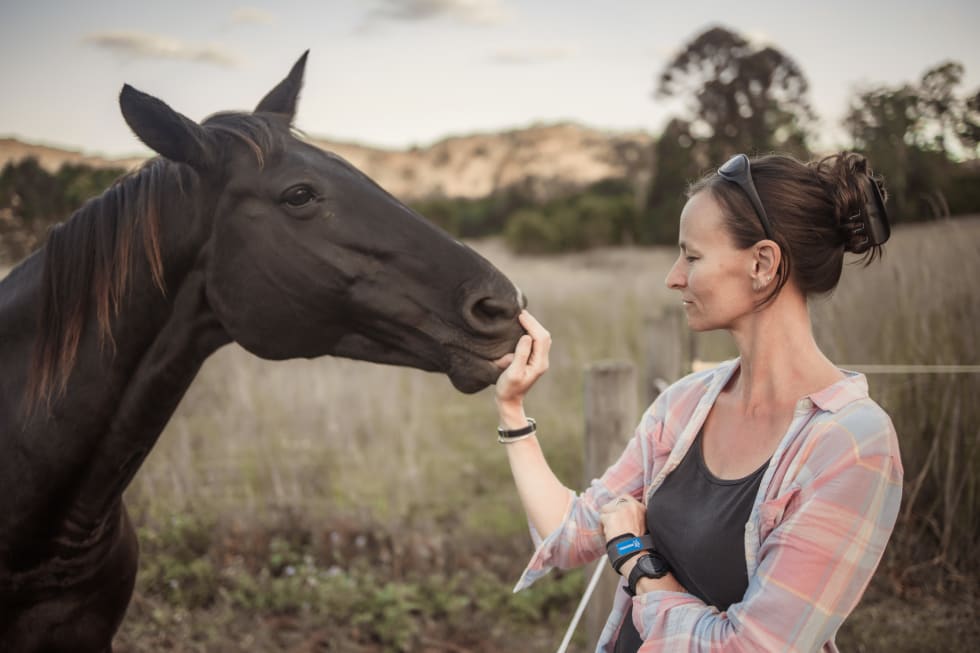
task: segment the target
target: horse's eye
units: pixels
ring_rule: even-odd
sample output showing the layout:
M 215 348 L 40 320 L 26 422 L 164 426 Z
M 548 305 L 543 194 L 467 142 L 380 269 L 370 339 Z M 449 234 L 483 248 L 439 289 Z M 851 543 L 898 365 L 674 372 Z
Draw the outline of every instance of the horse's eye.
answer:
M 286 204 L 292 207 L 301 207 L 314 200 L 316 196 L 312 189 L 304 185 L 299 185 L 291 188 L 283 193 L 281 201 Z

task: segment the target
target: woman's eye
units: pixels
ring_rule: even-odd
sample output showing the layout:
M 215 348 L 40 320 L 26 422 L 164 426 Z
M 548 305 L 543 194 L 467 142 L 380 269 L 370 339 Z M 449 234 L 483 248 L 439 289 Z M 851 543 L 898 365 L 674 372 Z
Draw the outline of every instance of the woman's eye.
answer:
M 697 260 L 698 260 L 698 257 L 690 256 L 685 257 L 685 258 L 688 263 L 692 263 Z
M 281 198 L 283 202 L 292 207 L 300 207 L 305 205 L 314 200 L 316 196 L 312 190 L 306 186 L 296 186 L 286 191 Z

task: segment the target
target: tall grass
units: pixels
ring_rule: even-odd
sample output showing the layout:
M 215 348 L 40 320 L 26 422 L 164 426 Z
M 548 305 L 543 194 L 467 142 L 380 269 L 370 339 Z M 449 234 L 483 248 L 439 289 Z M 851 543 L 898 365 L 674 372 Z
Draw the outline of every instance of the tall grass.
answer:
M 471 397 L 458 394 L 443 376 L 338 359 L 271 363 L 256 358 L 231 345 L 208 360 L 128 493 L 133 507 L 147 516 L 189 506 L 211 505 L 219 510 L 257 515 L 287 506 L 308 512 L 311 519 L 329 522 L 339 516 L 397 525 L 402 521 L 453 519 L 470 529 L 489 524 L 495 530 L 524 531 L 524 521 L 510 485 L 507 463 L 495 440 L 495 414 L 489 389 Z M 669 296 L 661 281 L 673 254 L 654 250 L 608 250 L 552 259 L 511 257 L 497 241 L 477 246 L 523 288 L 535 313 L 555 335 L 552 370 L 536 390 L 528 408 L 543 426 L 542 435 L 559 472 L 573 485 L 581 484 L 582 368 L 591 361 L 607 358 L 643 359 L 649 347 L 643 328 L 644 320 L 660 311 Z
M 494 416 L 489 390 L 471 397 L 457 394 L 442 376 L 337 359 L 269 363 L 231 345 L 208 361 L 130 490 L 130 501 L 145 514 L 207 504 L 217 510 L 254 515 L 288 506 L 328 523 L 339 515 L 401 527 L 403 521 L 454 519 L 466 527 L 518 531 L 524 528 L 504 460 L 493 438 Z M 671 343 L 649 343 L 643 324 L 676 299 L 662 284 L 674 252 L 667 250 L 613 249 L 551 258 L 513 257 L 495 241 L 476 245 L 519 284 L 530 298 L 530 307 L 554 334 L 553 367 L 532 394 L 529 408 L 543 427 L 542 438 L 552 462 L 569 485 L 581 485 L 582 368 L 597 359 L 626 358 L 646 369 L 646 360 Z M 975 286 L 980 277 L 980 219 L 901 227 L 886 248 L 886 258 L 866 269 L 849 264 L 835 293 L 812 303 L 816 339 L 832 359 L 841 363 L 980 363 L 980 297 Z M 895 539 L 905 558 L 932 562 L 956 573 L 979 571 L 972 549 L 978 535 L 980 451 L 979 375 L 901 375 L 870 375 L 871 394 L 889 411 L 900 435 L 908 483 L 902 517 L 903 538 Z M 715 352 L 729 352 L 713 335 Z
M 863 269 L 848 269 L 837 293 L 812 307 L 817 337 L 832 358 L 843 363 L 926 364 L 980 365 L 980 219 L 904 226 L 886 248 L 885 262 Z M 897 564 L 894 579 L 897 585 L 920 584 L 925 577 L 940 587 L 974 581 L 980 571 L 980 557 L 975 550 L 980 532 L 980 376 L 975 374 L 886 374 L 869 376 L 871 393 L 891 416 L 900 437 L 906 482 L 901 515 L 890 554 Z
M 180 613 L 158 616 L 166 601 L 187 602 L 174 592 L 177 587 L 203 587 L 205 605 L 215 601 L 265 613 L 278 611 L 265 604 L 277 595 L 282 606 L 320 600 L 333 605 L 336 595 L 310 594 L 309 585 L 292 586 L 283 569 L 307 569 L 318 592 L 348 590 L 329 578 L 335 567 L 353 567 L 380 556 L 387 565 L 413 573 L 417 584 L 390 588 L 366 608 L 393 611 L 384 631 L 372 635 L 382 648 L 413 650 L 424 634 L 403 639 L 401 610 L 466 630 L 474 612 L 504 610 L 506 592 L 495 595 L 515 578 L 482 587 L 465 609 L 434 614 L 416 604 L 435 591 L 429 576 L 443 574 L 444 586 L 462 582 L 451 573 L 516 574 L 530 550 L 525 523 L 503 454 L 494 438 L 495 415 L 489 390 L 472 396 L 459 395 L 443 376 L 338 359 L 273 363 L 259 360 L 233 345 L 209 359 L 126 495 L 142 531 L 146 551 L 140 595 L 120 637 L 134 648 L 157 618 L 162 632 L 173 633 Z M 662 285 L 675 253 L 669 249 L 609 249 L 558 257 L 520 257 L 509 254 L 497 240 L 474 245 L 526 291 L 531 309 L 554 335 L 551 370 L 533 391 L 527 410 L 538 419 L 544 448 L 558 474 L 571 487 L 582 487 L 582 370 L 591 361 L 613 358 L 635 361 L 640 370 L 673 342 L 652 342 L 646 325 L 678 298 Z M 812 302 L 815 336 L 830 358 L 840 363 L 980 363 L 980 219 L 902 226 L 887 246 L 885 259 L 867 269 L 849 266 L 832 296 Z M 978 375 L 870 375 L 871 393 L 893 417 L 901 443 L 907 481 L 900 520 L 881 574 L 900 596 L 923 584 L 969 593 L 980 575 L 980 559 L 973 549 L 980 535 L 980 379 Z M 245 583 L 240 567 L 256 550 L 267 578 Z M 705 336 L 708 356 L 733 354 L 731 343 L 718 335 Z M 191 538 L 197 554 L 177 557 L 167 534 L 178 532 L 177 541 Z M 195 567 L 191 562 L 205 550 L 233 557 L 215 559 L 215 569 Z M 576 597 L 545 597 L 527 611 Z M 481 555 L 460 558 L 459 540 Z M 558 580 L 557 587 L 573 594 L 579 585 Z M 526 650 L 548 650 L 554 640 Z M 641 407 L 649 400 L 640 384 Z

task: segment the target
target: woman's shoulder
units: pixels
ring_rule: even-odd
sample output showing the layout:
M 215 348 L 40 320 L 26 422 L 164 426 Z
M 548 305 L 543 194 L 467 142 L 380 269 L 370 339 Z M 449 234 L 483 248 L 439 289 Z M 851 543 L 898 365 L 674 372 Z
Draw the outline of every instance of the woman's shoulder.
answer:
M 901 468 L 898 437 L 890 416 L 880 405 L 866 394 L 857 396 L 842 404 L 819 410 L 805 430 L 805 439 L 811 442 L 812 446 L 802 448 L 809 451 L 809 463 L 818 467 L 835 466 L 846 459 L 854 462 L 885 458 L 893 459 L 895 466 Z

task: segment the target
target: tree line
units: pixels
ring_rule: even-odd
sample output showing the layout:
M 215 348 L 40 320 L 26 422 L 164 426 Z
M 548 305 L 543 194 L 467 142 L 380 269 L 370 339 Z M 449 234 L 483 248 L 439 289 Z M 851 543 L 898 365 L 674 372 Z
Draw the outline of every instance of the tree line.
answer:
M 652 245 L 676 243 L 678 217 L 685 200 L 684 187 L 735 153 L 786 153 L 802 159 L 811 158 L 817 118 L 810 104 L 808 82 L 802 69 L 789 55 L 771 46 L 754 44 L 732 30 L 715 27 L 695 36 L 658 76 L 655 98 L 680 100 L 685 107 L 667 123 L 654 148 L 655 171 L 641 188 L 626 180 L 607 179 L 568 196 L 542 203 L 527 189 L 517 185 L 481 199 L 433 197 L 413 203 L 415 209 L 459 238 L 503 235 L 511 247 L 519 252 L 548 253 L 624 244 Z M 966 94 L 960 91 L 965 68 L 958 62 L 943 61 L 925 71 L 919 80 L 895 86 L 878 85 L 853 93 L 843 123 L 851 149 L 865 154 L 890 191 L 890 214 L 896 223 L 980 212 L 980 88 Z M 56 173 L 47 173 L 32 159 L 7 164 L 0 173 L 0 259 L 17 260 L 40 244 L 48 228 L 102 190 L 124 171 L 66 164 Z
M 63 164 L 55 173 L 47 172 L 34 157 L 7 163 L 0 172 L 0 263 L 13 263 L 40 246 L 52 225 L 67 218 L 88 199 L 100 194 L 126 171 L 121 168 L 96 168 L 83 164 Z
M 678 217 L 685 202 L 685 186 L 740 151 L 752 155 L 776 152 L 806 160 L 815 156 L 812 147 L 818 120 L 810 104 L 808 82 L 801 68 L 790 56 L 771 46 L 757 46 L 735 32 L 717 26 L 694 37 L 658 76 L 655 98 L 682 100 L 685 108 L 668 122 L 654 147 L 655 169 L 649 184 L 639 188 L 614 181 L 602 182 L 567 197 L 546 203 L 524 202 L 512 188 L 507 197 L 476 200 L 435 199 L 419 203 L 421 213 L 434 216 L 441 225 L 462 237 L 502 233 L 512 248 L 524 252 L 556 252 L 619 244 L 676 244 Z M 927 69 L 919 80 L 895 86 L 879 85 L 857 91 L 850 99 L 843 126 L 850 141 L 848 149 L 866 154 L 876 173 L 883 176 L 889 192 L 889 214 L 895 224 L 980 212 L 980 88 L 967 95 L 960 91 L 964 72 L 962 64 L 947 60 Z

